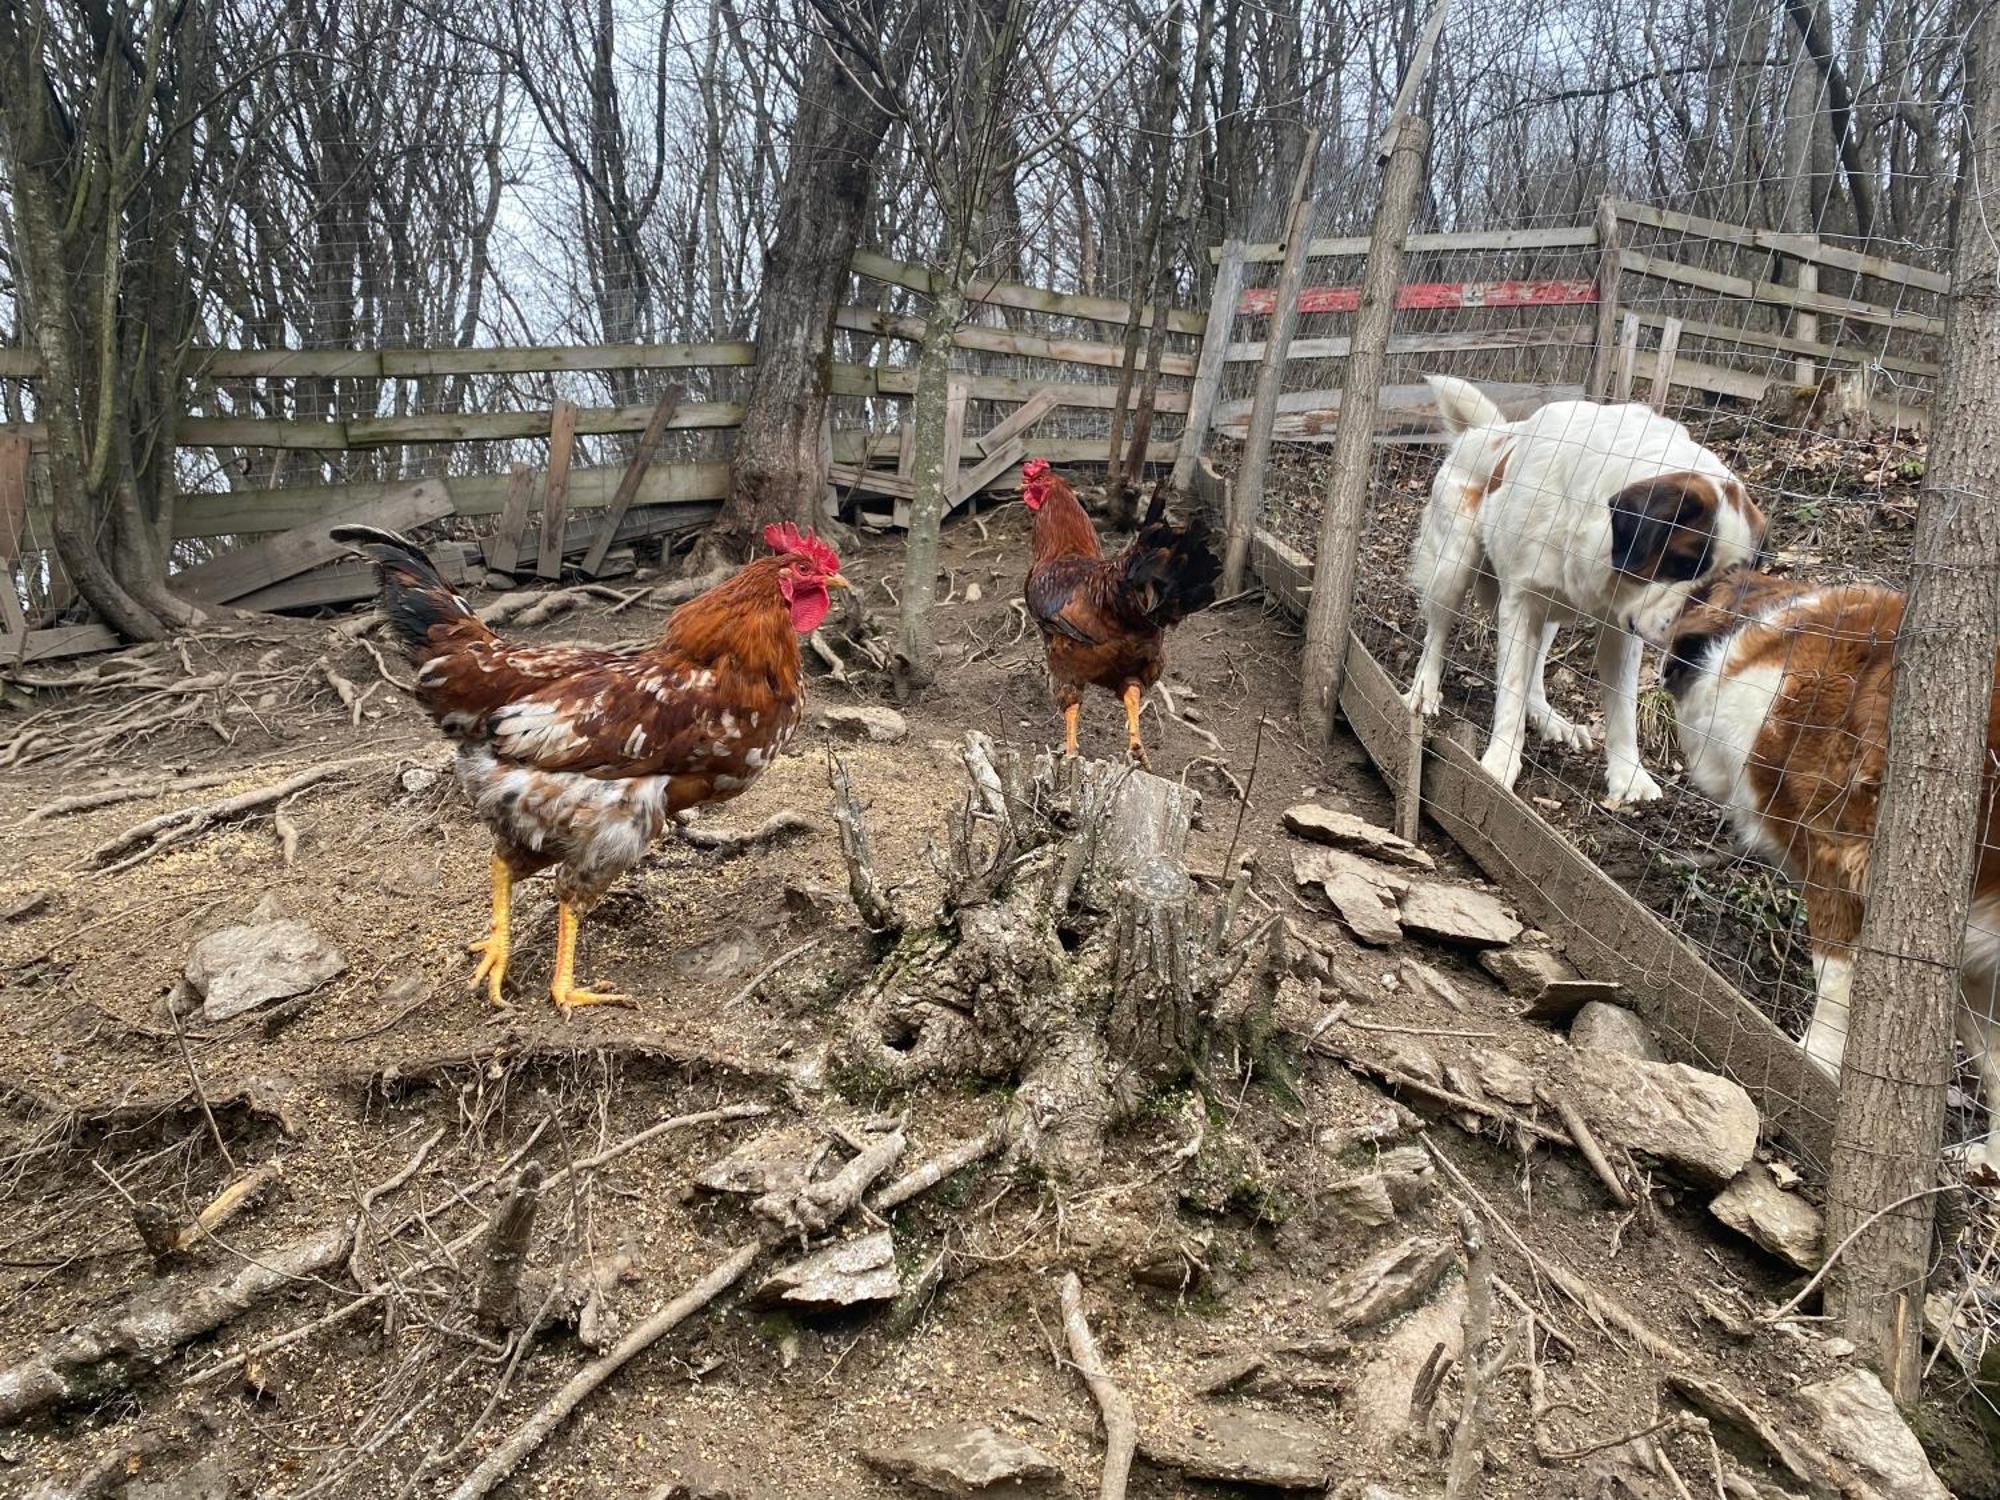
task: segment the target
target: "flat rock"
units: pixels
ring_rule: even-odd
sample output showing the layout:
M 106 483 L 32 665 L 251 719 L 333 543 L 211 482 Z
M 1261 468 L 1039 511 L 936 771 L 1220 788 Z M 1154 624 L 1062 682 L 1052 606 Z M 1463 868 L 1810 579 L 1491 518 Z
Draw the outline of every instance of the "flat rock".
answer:
M 1165 1433 L 1142 1425 L 1137 1450 L 1151 1464 L 1177 1470 L 1190 1479 L 1284 1490 L 1324 1490 L 1331 1481 L 1330 1465 L 1323 1455 L 1324 1425 L 1276 1413 L 1242 1412 L 1213 1407 L 1202 1409 L 1188 1433 Z
M 1494 1099 L 1523 1108 L 1535 1103 L 1538 1071 L 1511 1053 L 1489 1049 L 1483 1049 L 1473 1054 L 1471 1071 L 1480 1091 Z
M 828 1247 L 776 1271 L 759 1286 L 754 1300 L 763 1305 L 780 1304 L 817 1310 L 833 1310 L 895 1299 L 901 1292 L 891 1232 L 885 1229 Z
M 1434 1188 L 1434 1173 L 1428 1153 L 1422 1147 L 1402 1147 L 1385 1153 L 1373 1170 L 1336 1182 L 1324 1190 L 1321 1202 L 1324 1213 L 1343 1228 L 1364 1230 L 1382 1227 L 1426 1201 Z
M 897 744 L 908 738 L 909 730 L 907 722 L 901 714 L 892 709 L 877 705 L 840 705 L 823 708 L 817 717 L 821 725 L 837 738 L 883 744 Z
M 1554 1027 L 1567 1026 L 1585 1005 L 1593 1002 L 1616 1003 L 1623 995 L 1620 986 L 1615 982 L 1580 979 L 1565 979 L 1548 982 L 1518 1013 L 1518 1018 Z
M 1503 985 L 1509 994 L 1526 999 L 1534 998 L 1549 983 L 1578 977 L 1572 966 L 1560 955 L 1550 949 L 1524 946 L 1511 946 L 1482 951 L 1478 956 L 1479 965 Z
M 1819 1210 L 1806 1200 L 1781 1188 L 1769 1168 L 1754 1160 L 1709 1204 L 1711 1214 L 1723 1223 L 1752 1240 L 1762 1248 L 1804 1270 L 1816 1270 L 1823 1259 L 1823 1218 Z
M 1608 1143 L 1646 1154 L 1702 1187 L 1719 1188 L 1731 1181 L 1752 1159 L 1759 1133 L 1759 1115 L 1747 1092 L 1730 1080 L 1681 1064 L 1647 1062 L 1610 1052 L 1575 1052 L 1569 1059 L 1567 1087 L 1586 1121 Z
M 1337 1329 L 1350 1330 L 1373 1326 L 1412 1309 L 1424 1302 L 1456 1259 L 1454 1251 L 1439 1238 L 1415 1235 L 1381 1252 L 1346 1275 L 1328 1298 L 1328 1310 Z
M 1800 1388 L 1798 1399 L 1814 1414 L 1823 1444 L 1836 1456 L 1854 1465 L 1881 1500 L 1951 1500 L 1951 1493 L 1934 1472 L 1922 1448 L 1876 1375 L 1867 1369 L 1850 1369 L 1826 1381 Z
M 202 998 L 205 1019 L 220 1022 L 268 1003 L 308 992 L 347 969 L 346 958 L 321 932 L 302 920 L 276 915 L 276 907 L 267 897 L 247 924 L 225 927 L 198 940 L 187 959 L 183 976 L 191 991 Z
M 1383 866 L 1343 850 L 1317 847 L 1294 850 L 1293 859 L 1295 883 L 1321 888 L 1337 914 L 1359 941 L 1376 947 L 1400 942 L 1403 929 L 1397 915 L 1397 899 L 1410 885 L 1406 879 Z
M 1358 1447 L 1365 1452 L 1386 1454 L 1394 1451 L 1409 1426 L 1415 1387 L 1423 1367 L 1437 1345 L 1444 1345 L 1444 1358 L 1456 1358 L 1462 1344 L 1464 1293 L 1462 1281 L 1411 1315 L 1373 1345 L 1372 1358 L 1356 1374 L 1342 1403 L 1343 1415 Z
M 1391 831 L 1344 812 L 1310 803 L 1291 807 L 1282 814 L 1283 826 L 1293 835 L 1319 843 L 1352 851 L 1388 863 L 1404 865 L 1427 872 L 1435 871 L 1435 861 L 1429 854 Z
M 1581 1006 L 1570 1026 L 1569 1038 L 1573 1046 L 1586 1051 L 1616 1053 L 1646 1061 L 1663 1062 L 1667 1060 L 1644 1021 L 1628 1008 L 1593 999 Z
M 1454 981 L 1442 971 L 1416 960 L 1406 960 L 1398 965 L 1398 974 L 1416 998 L 1437 1004 L 1455 1012 L 1464 1012 L 1469 1008 L 1467 1000 Z
M 787 1126 L 761 1133 L 697 1172 L 694 1184 L 710 1192 L 757 1197 L 776 1191 L 797 1191 L 804 1187 L 824 1148 L 816 1131 L 806 1126 Z
M 1059 1480 L 1062 1473 L 1053 1460 L 1032 1445 L 983 1425 L 956 1424 L 917 1431 L 890 1447 L 863 1452 L 864 1461 L 883 1472 L 936 1493 L 957 1497 L 994 1497 L 1051 1493 L 1048 1481 Z
M 1399 899 L 1401 925 L 1416 936 L 1455 946 L 1477 949 L 1500 947 L 1511 943 L 1525 928 L 1492 894 L 1440 881 L 1413 882 Z

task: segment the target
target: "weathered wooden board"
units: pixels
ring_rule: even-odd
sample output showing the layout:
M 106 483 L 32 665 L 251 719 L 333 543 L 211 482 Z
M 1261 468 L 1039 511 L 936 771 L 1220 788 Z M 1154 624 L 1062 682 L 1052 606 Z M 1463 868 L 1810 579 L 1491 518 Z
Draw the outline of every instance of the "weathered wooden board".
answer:
M 1949 275 L 1905 263 L 1824 243 L 1818 236 L 1749 228 L 1625 200 L 1617 200 L 1613 206 L 1620 217 L 1643 225 L 1781 253 L 1802 260 L 1899 283 L 1935 293 L 1949 294 L 1951 284 Z
M 1119 299 L 1059 292 L 981 277 L 968 286 L 966 296 L 968 303 L 986 303 L 1124 325 L 1131 319 L 1131 305 Z M 855 252 L 850 265 L 856 273 L 928 294 L 935 293 L 938 278 L 929 268 L 901 262 L 872 251 L 862 250 Z M 1170 331 L 1198 335 L 1204 330 L 1205 314 L 1188 309 L 1169 309 L 1166 325 Z M 1141 326 L 1151 327 L 1150 310 L 1141 314 Z
M 1277 440 L 1296 442 L 1331 441 L 1337 428 L 1341 393 L 1336 390 L 1286 392 L 1280 397 L 1274 435 Z M 1442 430 L 1433 394 L 1427 384 L 1382 386 L 1375 430 L 1392 433 L 1428 433 Z M 1523 417 L 1551 401 L 1581 398 L 1583 388 L 1575 385 L 1480 382 L 1480 387 L 1511 420 Z M 1214 426 L 1226 436 L 1240 437 L 1246 428 L 1250 401 L 1238 400 L 1219 405 Z
M 906 500 L 913 498 L 914 484 L 908 477 L 886 469 L 873 469 L 854 464 L 836 464 L 831 467 L 831 477 L 836 486 L 862 494 L 891 497 Z
M 1057 402 L 1051 393 L 1045 391 L 1036 394 L 988 431 L 976 437 L 965 437 L 964 452 L 970 456 L 981 458 L 1007 444 L 1017 436 L 1023 436 L 1056 406 Z
M 1395 307 L 1404 310 L 1430 309 L 1525 308 L 1593 305 L 1598 299 L 1595 279 L 1469 281 L 1408 284 L 1398 288 Z M 1298 311 L 1305 314 L 1355 311 L 1359 305 L 1359 286 L 1321 286 L 1302 289 Z M 1275 309 L 1275 288 L 1253 288 L 1241 292 L 1237 306 L 1239 314 L 1269 314 Z
M 1115 369 L 1123 363 L 1123 350 L 1121 345 L 1083 340 L 1046 337 L 975 323 L 963 324 L 952 339 L 955 346 L 984 352 Z M 843 307 L 836 312 L 835 327 L 905 342 L 920 342 L 925 336 L 927 321 L 921 317 L 859 307 Z M 1165 376 L 1187 376 L 1193 373 L 1194 361 L 1186 355 L 1163 355 L 1160 368 Z M 1137 368 L 1146 367 L 1142 351 Z
M 1944 319 L 1823 293 L 1807 292 L 1779 283 L 1736 276 L 1688 265 L 1660 256 L 1627 250 L 1621 254 L 1621 266 L 1625 272 L 1696 287 L 1741 300 L 1753 300 L 1811 312 L 1863 321 L 1901 331 L 1940 336 L 1945 332 Z
M 1886 354 L 1861 346 L 1842 346 L 1765 331 L 1692 319 L 1681 319 L 1684 337 L 1733 343 L 1752 348 L 1795 354 L 1838 363 L 1874 365 L 1893 371 L 1934 379 L 1941 373 L 1938 363 Z M 1667 320 L 1667 314 L 1637 309 L 1631 313 L 1644 327 L 1661 328 Z
M 526 532 L 537 472 L 527 464 L 514 464 L 509 475 L 506 497 L 499 519 L 485 544 L 486 558 L 490 564 L 497 556 L 518 561 L 522 539 Z
M 1752 1091 L 1768 1124 L 1789 1135 L 1812 1161 L 1827 1162 L 1837 1093 L 1784 1033 L 1676 934 L 1592 863 L 1529 806 L 1486 776 L 1472 752 L 1441 735 L 1430 741 L 1423 771 L 1423 809 L 1495 881 L 1506 888 L 1525 916 L 1552 936 L 1579 970 L 1592 978 L 1614 980 L 1660 1035 L 1663 1046 L 1683 1060 L 1724 1072 Z M 1404 755 L 1402 705 L 1393 681 L 1359 641 L 1350 639 L 1341 707 L 1382 775 L 1393 780 Z
M 13 635 L 23 635 L 29 628 L 11 566 L 20 559 L 27 533 L 30 472 L 30 443 L 23 437 L 0 438 L 0 628 Z
M 375 565 L 363 559 L 349 557 L 232 600 L 236 608 L 269 612 L 340 607 L 374 597 L 380 585 Z M 444 541 L 425 550 L 445 582 L 454 585 L 465 583 L 477 550 L 469 544 Z
M 1597 244 L 1594 225 L 1414 233 L 1405 238 L 1406 254 L 1441 252 L 1489 252 L 1528 249 L 1583 248 Z M 1307 246 L 1308 258 L 1361 257 L 1367 254 L 1373 241 L 1366 235 L 1313 239 Z M 1281 243 L 1256 243 L 1244 247 L 1244 260 L 1253 263 L 1276 263 L 1284 257 Z M 1224 247 L 1216 246 L 1209 249 L 1211 264 L 1220 264 Z
M 175 575 L 173 587 L 195 599 L 225 604 L 347 554 L 345 546 L 330 539 L 327 530 L 339 524 L 362 524 L 402 532 L 454 513 L 453 495 L 446 481 L 433 478 L 399 485 L 376 498 L 319 517 L 265 540 L 234 550 Z
M 1004 473 L 1027 457 L 1027 449 L 1024 441 L 1017 436 L 991 452 L 977 465 L 962 470 L 949 495 L 949 508 L 954 509 L 976 494 L 988 488 Z
M 1576 322 L 1505 329 L 1391 334 L 1386 350 L 1391 356 L 1585 344 L 1592 340 L 1593 326 Z M 1287 360 L 1346 358 L 1350 351 L 1350 340 L 1344 336 L 1290 340 L 1287 351 Z M 1229 344 L 1225 357 L 1230 364 L 1261 360 L 1265 345 L 1261 340 Z
M 122 644 L 115 633 L 102 625 L 86 624 L 43 628 L 20 634 L 0 634 L 0 673 L 13 666 L 113 649 Z
M 607 508 L 605 521 L 600 524 L 599 540 L 585 554 L 581 570 L 591 577 L 597 576 L 608 554 L 616 528 L 622 520 L 651 461 L 654 453 L 685 393 L 684 388 L 673 386 L 663 393 Z
M 631 507 L 612 535 L 613 547 L 648 538 L 677 534 L 705 526 L 719 507 L 710 500 Z M 497 549 L 497 539 L 488 543 L 485 552 L 488 567 L 520 577 L 538 570 L 543 556 L 539 529 L 531 529 L 519 544 L 510 565 L 506 555 Z M 596 513 L 570 514 L 561 538 L 560 548 L 562 557 L 581 556 L 597 538 L 602 517 Z
M 1026 402 L 1044 391 L 1053 396 L 1058 406 L 1106 410 L 1114 404 L 1116 393 L 1115 383 L 1058 383 L 1022 378 L 970 375 L 958 375 L 971 401 Z M 863 366 L 836 362 L 832 367 L 831 394 L 870 397 L 908 397 L 914 394 L 917 372 L 912 368 Z M 1161 390 L 1155 402 L 1159 412 L 1185 413 L 1190 395 L 1186 390 Z

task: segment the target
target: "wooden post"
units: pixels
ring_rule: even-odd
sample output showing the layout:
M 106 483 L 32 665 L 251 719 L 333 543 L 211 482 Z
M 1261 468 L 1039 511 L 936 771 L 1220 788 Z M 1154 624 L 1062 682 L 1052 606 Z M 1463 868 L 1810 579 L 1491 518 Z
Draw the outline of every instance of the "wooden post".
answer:
M 1810 261 L 1801 260 L 1797 266 L 1796 287 L 1802 297 L 1817 295 L 1819 288 L 1818 266 Z M 1797 339 L 1816 343 L 1819 336 L 1819 319 L 1816 314 L 1800 310 L 1794 312 L 1793 333 Z M 1811 358 L 1802 356 L 1794 362 L 1794 382 L 1802 387 L 1816 384 L 1816 367 Z M 1813 243 L 1817 246 L 1817 237 L 1813 236 Z
M 673 386 L 662 393 L 605 513 L 600 533 L 587 552 L 581 568 L 587 576 L 594 577 L 601 571 L 615 534 L 641 483 L 656 449 L 685 393 L 681 387 Z
M 1678 347 L 1682 334 L 1681 319 L 1669 316 L 1664 321 L 1651 386 L 1650 403 L 1655 411 L 1665 412 L 1668 388 L 1678 355 Z
M 1373 434 L 1407 235 L 1416 210 L 1432 130 L 1423 116 L 1411 116 L 1394 134 L 1394 147 L 1386 165 L 1344 373 L 1327 500 L 1319 536 L 1302 666 L 1301 721 L 1309 744 L 1324 745 L 1330 737 L 1344 669 L 1373 451 Z
M 944 456 L 942 471 L 946 502 L 949 509 L 958 490 L 964 445 L 964 434 L 969 394 L 965 376 L 953 374 L 948 381 L 945 411 Z
M 543 502 L 543 520 L 537 569 L 538 577 L 559 579 L 566 521 L 568 475 L 576 428 L 577 407 L 569 401 L 557 400 L 552 413 L 549 446 L 549 462 Z
M 1636 313 L 1627 312 L 1623 314 L 1614 371 L 1612 397 L 1614 401 L 1622 403 L 1631 401 L 1634 386 L 1641 325 Z
M 1233 489 L 1235 503 L 1228 524 L 1223 593 L 1240 593 L 1262 494 L 1289 343 L 1296 324 L 1316 206 L 1310 190 L 1321 134 L 1316 128 L 1308 134 L 1304 153 L 1292 190 L 1284 234 L 1285 250 L 1241 457 Z
M 1993 583 L 1993 538 L 2000 533 L 2000 303 L 1990 293 L 2000 272 L 2000 253 L 1983 214 L 1968 210 L 1955 218 L 1951 284 L 1964 292 L 1953 300 L 1933 411 L 1934 423 L 1905 611 L 1896 638 L 1887 750 L 1869 865 L 1875 872 L 1855 949 L 1850 1014 L 1828 1192 L 1825 1244 L 1845 1247 L 1829 1289 L 1829 1308 L 1899 1403 L 1917 1397 L 1936 1198 L 1920 1194 L 1937 1181 L 1960 993 L 1957 976 L 1981 845 L 1991 815 L 1983 792 L 2000 596 Z M 2000 172 L 2000 7 L 1988 6 L 1973 24 L 1962 182 L 1983 188 Z
M 1600 199 L 1596 219 L 1599 259 L 1597 278 L 1598 299 L 1594 349 L 1587 393 L 1596 401 L 1610 400 L 1617 356 L 1619 279 L 1622 266 L 1619 223 L 1613 198 L 1607 195 Z
M 534 488 L 535 472 L 529 465 L 517 463 L 512 466 L 503 508 L 495 528 L 485 547 L 485 562 L 489 567 L 512 574 L 520 571 L 522 546 Z
M 1199 350 L 1188 410 L 1171 479 L 1172 490 L 1187 493 L 1208 432 L 1220 386 L 1245 274 L 1245 245 L 1239 237 L 1225 240 L 1215 276 L 1207 324 Z

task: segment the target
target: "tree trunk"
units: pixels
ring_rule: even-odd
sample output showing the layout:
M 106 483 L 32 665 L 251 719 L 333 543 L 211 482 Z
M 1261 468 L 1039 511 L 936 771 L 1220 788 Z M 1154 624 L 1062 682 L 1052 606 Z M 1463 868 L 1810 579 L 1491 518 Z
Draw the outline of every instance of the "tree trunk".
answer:
M 815 44 L 803 81 L 790 158 L 761 281 L 756 360 L 735 447 L 729 494 L 701 549 L 703 567 L 749 555 L 764 525 L 773 521 L 815 522 L 830 477 L 820 439 L 830 380 L 833 318 L 849 280 L 849 265 L 864 222 L 874 161 L 889 119 L 857 83 L 830 38 Z M 865 0 L 857 17 L 872 26 L 880 20 L 881 0 Z
M 1829 1297 L 1850 1338 L 1877 1364 L 1892 1395 L 1906 1403 L 1916 1396 L 1934 1199 L 1895 1204 L 1936 1179 L 1959 994 L 1956 978 L 1975 870 L 2000 602 L 1993 565 L 1994 538 L 2000 535 L 2000 256 L 1982 215 L 1965 214 L 1954 237 L 1953 294 L 1906 612 L 1897 637 L 1889 745 L 1869 867 L 1895 876 L 1871 880 L 1852 982 L 1852 1003 L 1828 1197 L 1827 1243 L 1839 1244 L 1877 1213 L 1840 1261 Z M 2000 171 L 2000 8 L 1987 7 L 1974 32 L 1961 191 L 1978 194 Z
M 935 668 L 934 604 L 942 522 L 958 477 L 949 450 L 949 390 L 954 340 L 965 310 L 964 284 L 970 270 L 963 255 L 955 255 L 947 284 L 934 300 L 926 321 L 926 335 L 920 350 L 913 401 L 913 496 L 906 538 L 900 598 L 897 675 L 904 687 L 922 687 L 933 680 Z

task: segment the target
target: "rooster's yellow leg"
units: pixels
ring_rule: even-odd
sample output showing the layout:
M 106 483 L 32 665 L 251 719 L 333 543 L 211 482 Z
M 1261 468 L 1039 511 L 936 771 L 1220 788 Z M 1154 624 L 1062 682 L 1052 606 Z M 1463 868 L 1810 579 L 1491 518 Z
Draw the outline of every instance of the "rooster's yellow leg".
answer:
M 470 944 L 470 950 L 483 955 L 467 987 L 475 990 L 485 985 L 490 1003 L 497 1008 L 507 1008 L 502 992 L 510 957 L 511 892 L 514 872 L 499 855 L 495 854 L 491 861 L 492 912 L 490 929 L 486 938 Z
M 1065 754 L 1072 756 L 1077 755 L 1079 747 L 1078 736 L 1080 705 L 1072 703 L 1063 709 L 1065 725 Z
M 1143 689 L 1136 683 L 1129 683 L 1125 688 L 1122 696 L 1128 723 L 1128 745 L 1130 754 L 1140 767 L 1149 769 L 1149 761 L 1140 737 L 1139 722 Z
M 593 1005 L 610 1005 L 631 1006 L 634 1002 L 627 996 L 616 993 L 600 993 L 577 987 L 574 978 L 575 949 L 583 912 L 565 899 L 558 904 L 557 948 L 551 994 L 556 1007 L 566 1015 L 575 1008 Z

